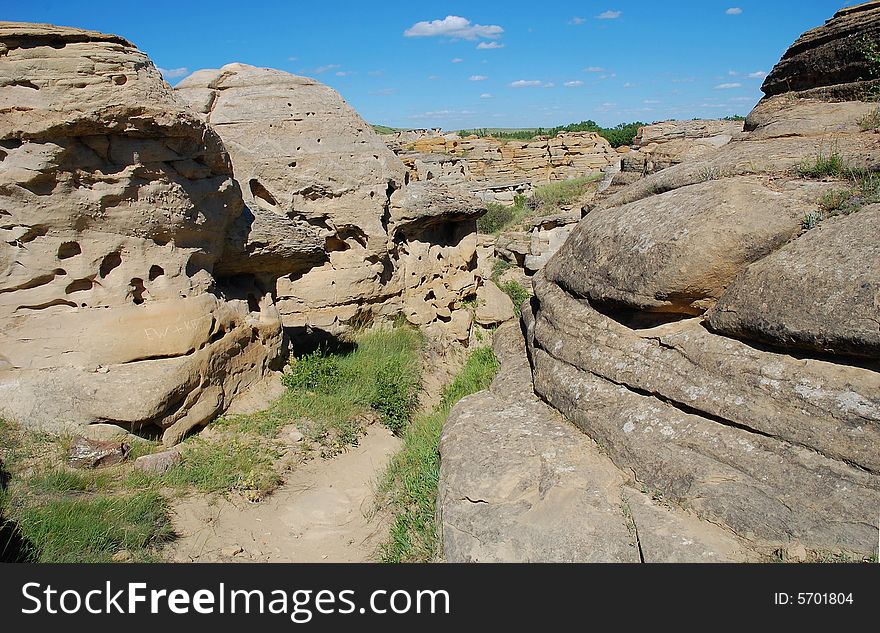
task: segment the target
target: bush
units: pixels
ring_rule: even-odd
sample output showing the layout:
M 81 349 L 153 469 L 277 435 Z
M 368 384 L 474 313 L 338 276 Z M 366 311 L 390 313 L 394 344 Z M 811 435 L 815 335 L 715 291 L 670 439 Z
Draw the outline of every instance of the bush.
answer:
M 495 234 L 519 220 L 524 211 L 523 205 L 518 205 L 508 206 L 490 202 L 487 206 L 487 212 L 477 220 L 477 231 L 484 234 Z
M 517 317 L 522 317 L 521 306 L 531 295 L 527 289 L 515 280 L 511 280 L 500 286 L 500 289 L 510 297 L 514 306 L 514 311 Z
M 875 109 L 858 120 L 859 127 L 861 131 L 867 131 L 872 130 L 877 132 L 880 127 L 880 108 L 875 108 Z
M 840 177 L 851 175 L 851 170 L 847 166 L 843 158 L 834 149 L 827 155 L 821 150 L 813 160 L 807 160 L 801 163 L 798 168 L 799 174 L 804 177 L 809 178 Z
M 411 370 L 394 362 L 387 362 L 379 368 L 375 380 L 375 385 L 369 406 L 380 415 L 384 424 L 396 434 L 400 434 L 408 423 L 417 407 L 418 382 L 417 378 Z
M 500 258 L 496 258 L 493 265 L 491 276 L 491 280 L 497 284 L 500 278 L 506 271 L 510 269 L 511 265 L 508 261 Z
M 282 383 L 289 388 L 316 391 L 332 392 L 336 390 L 345 378 L 338 359 L 319 350 L 315 351 L 296 360 L 292 365 L 292 371 L 282 377 Z

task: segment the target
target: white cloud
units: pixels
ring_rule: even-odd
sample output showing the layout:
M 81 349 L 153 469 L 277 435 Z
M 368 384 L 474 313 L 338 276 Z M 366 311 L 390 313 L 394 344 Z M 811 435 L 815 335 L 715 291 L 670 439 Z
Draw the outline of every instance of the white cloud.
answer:
M 541 86 L 542 82 L 538 80 L 517 80 L 509 84 L 509 87 L 515 88 L 534 87 Z
M 742 13 L 743 11 L 741 8 L 737 7 L 732 7 L 727 9 L 725 12 L 728 15 L 738 15 Z
M 555 84 L 552 82 L 547 82 L 542 85 L 542 87 L 547 88 L 551 88 L 555 87 Z
M 488 50 L 496 49 L 500 49 L 506 46 L 495 41 L 487 42 L 484 41 L 479 43 L 476 48 L 479 49 L 490 49 Z
M 451 63 L 455 63 L 454 64 L 458 63 L 462 63 L 464 60 L 461 58 L 453 58 L 452 60 L 451 58 Z
M 180 67 L 171 69 L 157 68 L 163 77 L 167 79 L 178 78 L 191 74 L 187 67 Z
M 767 73 L 764 71 L 757 71 L 748 74 L 747 77 L 751 79 L 760 79 L 766 77 Z
M 676 78 L 671 80 L 672 83 L 692 83 L 695 81 L 695 77 L 684 77 L 682 78 Z
M 649 105 L 662 103 L 659 100 L 647 99 L 643 101 L 643 103 Z
M 623 88 L 631 88 L 636 87 L 637 84 L 631 82 L 627 82 L 623 84 Z
M 601 19 L 605 20 L 610 19 L 616 19 L 623 15 L 621 11 L 607 10 L 596 16 L 597 19 Z
M 481 99 L 489 99 L 493 98 L 493 95 L 489 93 L 482 93 L 480 96 Z
M 355 73 L 352 71 L 337 71 L 335 74 L 336 76 L 341 77 L 349 76 Z
M 573 25 L 580 25 L 585 23 L 586 19 L 582 17 L 574 16 L 568 23 L 568 24 Z
M 471 40 L 481 38 L 494 39 L 500 37 L 504 30 L 499 25 L 485 25 L 473 24 L 466 18 L 450 15 L 442 20 L 424 21 L 418 22 L 403 33 L 405 37 L 431 37 L 438 36 Z
M 596 66 L 591 66 L 584 69 L 585 72 L 595 73 L 604 72 L 605 70 L 604 68 Z
M 737 82 L 732 82 L 730 83 L 722 83 L 716 86 L 715 85 L 715 89 L 733 89 L 742 87 L 742 84 Z
M 729 76 L 737 76 L 738 74 L 738 72 L 734 70 L 729 70 L 728 73 Z
M 469 81 L 484 81 L 488 79 L 488 77 L 483 75 L 473 75 L 469 77 Z
M 293 62 L 298 61 L 298 57 L 294 56 L 287 57 L 288 61 Z
M 314 69 L 312 72 L 315 74 L 322 74 L 331 70 L 338 68 L 340 68 L 340 64 L 328 64 Z
M 580 86 L 584 84 L 584 82 L 580 80 L 572 80 L 574 81 L 570 81 L 564 82 L 564 86 L 567 87 L 575 87 Z

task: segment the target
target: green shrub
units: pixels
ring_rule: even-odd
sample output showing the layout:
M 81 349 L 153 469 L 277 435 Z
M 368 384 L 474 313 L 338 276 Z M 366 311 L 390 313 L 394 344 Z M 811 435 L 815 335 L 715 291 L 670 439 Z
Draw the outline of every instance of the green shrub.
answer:
M 508 270 L 510 269 L 511 265 L 508 261 L 500 258 L 496 258 L 493 265 L 491 276 L 491 280 L 497 283 L 502 275 Z
M 531 295 L 525 287 L 516 280 L 511 280 L 501 285 L 500 289 L 510 297 L 514 306 L 514 311 L 517 317 L 521 317 L 521 306 Z
M 543 213 L 550 214 L 556 211 L 560 206 L 573 204 L 590 188 L 592 184 L 601 178 L 601 173 L 588 176 L 552 182 L 535 189 L 534 198 Z
M 299 358 L 291 365 L 292 371 L 282 377 L 282 383 L 289 388 L 294 389 L 329 392 L 335 392 L 345 379 L 342 368 L 336 356 L 325 354 L 319 350 L 315 351 Z
M 821 214 L 812 211 L 805 214 L 801 222 L 804 230 L 809 230 L 816 227 L 822 219 Z
M 375 377 L 375 384 L 370 403 L 371 408 L 380 414 L 383 423 L 396 434 L 400 434 L 410 420 L 417 407 L 418 401 L 418 384 L 417 377 L 412 369 L 398 364 L 392 361 L 381 366 Z
M 515 206 L 508 206 L 496 203 L 487 203 L 487 212 L 477 220 L 477 231 L 484 234 L 494 234 L 498 233 L 515 222 L 521 215 L 522 209 Z

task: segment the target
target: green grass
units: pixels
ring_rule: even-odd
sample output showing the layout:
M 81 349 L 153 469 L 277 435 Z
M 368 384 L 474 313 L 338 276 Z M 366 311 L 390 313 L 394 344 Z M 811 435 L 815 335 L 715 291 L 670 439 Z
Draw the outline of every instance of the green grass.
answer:
M 511 265 L 509 261 L 502 259 L 498 258 L 494 261 L 490 279 L 497 284 L 499 282 L 500 278 L 506 271 L 510 269 Z
M 11 516 L 17 524 L 21 536 L 34 546 L 29 557 L 34 562 L 68 563 L 73 562 L 110 562 L 115 553 L 123 549 L 130 551 L 134 560 L 148 561 L 153 559 L 151 548 L 170 538 L 172 534 L 166 499 L 156 491 L 147 491 L 129 495 L 92 498 L 70 498 L 30 501 L 17 508 L 13 499 Z M 5 544 L 0 544 L 1 551 Z
M 582 177 L 553 182 L 537 187 L 531 199 L 527 200 L 523 195 L 516 195 L 512 206 L 493 203 L 487 203 L 487 212 L 477 220 L 477 229 L 479 233 L 496 235 L 506 230 L 520 230 L 529 229 L 529 219 L 545 215 L 552 215 L 560 211 L 560 207 L 574 204 L 602 177 L 599 172 Z
M 536 188 L 534 198 L 538 206 L 538 210 L 547 215 L 554 213 L 562 206 L 574 204 L 596 182 L 601 179 L 601 174 L 597 173 L 588 176 L 553 182 Z
M 516 317 L 518 318 L 522 316 L 521 307 L 523 303 L 530 298 L 531 294 L 522 284 L 515 280 L 510 280 L 498 287 L 509 296 L 513 304 Z
M 487 212 L 477 220 L 477 229 L 479 233 L 488 234 L 497 234 L 518 224 L 525 216 L 527 212 L 525 205 L 525 198 L 522 196 L 516 196 L 514 205 L 503 205 L 496 203 L 487 203 Z
M 372 124 L 371 126 L 377 134 L 392 134 L 404 130 L 401 128 L 395 128 L 376 124 Z
M 438 554 L 439 542 L 435 520 L 435 508 L 440 465 L 438 447 L 442 427 L 453 405 L 465 396 L 488 387 L 497 371 L 498 363 L 491 349 L 484 347 L 475 349 L 456 378 L 443 392 L 440 404 L 429 413 L 417 416 L 403 432 L 403 449 L 393 457 L 380 485 L 380 495 L 393 511 L 393 521 L 389 536 L 380 548 L 380 559 L 384 562 L 431 562 Z
M 850 175 L 850 171 L 843 157 L 834 150 L 827 154 L 822 150 L 813 158 L 802 162 L 798 167 L 798 173 L 803 177 L 809 178 L 842 177 Z
M 861 131 L 878 131 L 880 128 L 880 108 L 876 108 L 858 120 L 858 124 Z

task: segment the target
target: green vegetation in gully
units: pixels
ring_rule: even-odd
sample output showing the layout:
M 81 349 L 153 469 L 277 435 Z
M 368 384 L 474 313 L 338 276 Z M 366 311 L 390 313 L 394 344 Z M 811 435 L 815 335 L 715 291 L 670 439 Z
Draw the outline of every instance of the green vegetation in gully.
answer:
M 858 211 L 865 205 L 880 202 L 880 176 L 877 172 L 850 165 L 833 146 L 828 152 L 822 151 L 810 159 L 802 162 L 797 169 L 797 173 L 803 178 L 840 181 L 843 186 L 827 190 L 816 200 L 820 210 L 806 212 L 801 222 L 805 230 L 812 229 L 823 220 L 836 215 L 846 215 Z
M 441 430 L 453 405 L 465 396 L 488 387 L 497 371 L 498 363 L 491 348 L 481 347 L 471 352 L 464 367 L 452 383 L 443 392 L 440 404 L 429 413 L 417 415 L 405 429 L 402 436 L 404 444 L 402 450 L 394 456 L 380 486 L 380 495 L 394 515 L 390 536 L 381 547 L 380 555 L 382 562 L 429 562 L 437 557 L 439 545 L 435 514 L 440 461 L 438 449 Z

